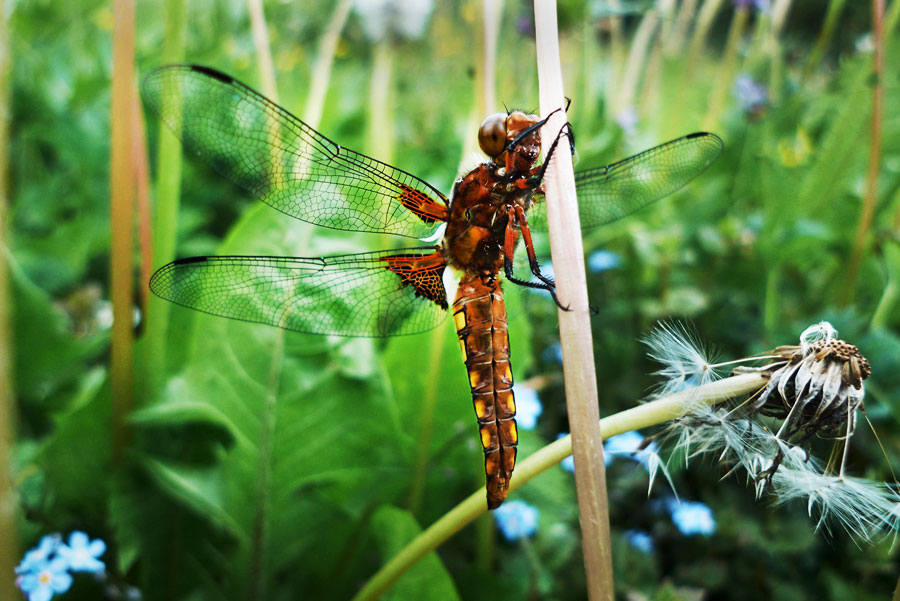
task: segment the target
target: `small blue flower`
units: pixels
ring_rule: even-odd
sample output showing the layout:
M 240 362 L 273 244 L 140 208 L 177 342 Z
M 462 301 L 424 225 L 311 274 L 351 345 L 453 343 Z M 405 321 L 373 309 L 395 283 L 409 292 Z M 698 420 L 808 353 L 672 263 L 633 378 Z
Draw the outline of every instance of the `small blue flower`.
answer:
M 492 512 L 500 530 L 508 541 L 513 542 L 533 535 L 537 530 L 539 512 L 537 508 L 523 501 L 516 500 L 505 503 Z
M 574 459 L 573 455 L 569 455 L 560 462 L 561 467 L 565 470 L 573 474 L 575 470 L 574 465 Z M 566 433 L 559 433 L 556 439 L 558 440 L 563 437 L 569 435 Z
M 770 13 L 770 0 L 733 0 L 734 7 L 741 7 L 754 8 L 761 13 L 768 14 Z
M 632 431 L 611 437 L 604 442 L 604 460 L 607 467 L 617 455 L 629 457 L 642 464 L 646 468 L 648 465 L 649 458 L 657 452 L 657 446 L 655 442 L 650 442 L 645 448 L 639 449 L 644 442 L 645 437 L 637 431 Z
M 618 113 L 615 118 L 615 121 L 627 136 L 633 136 L 637 131 L 637 126 L 639 119 L 636 109 L 632 106 L 629 106 Z
M 640 530 L 626 530 L 625 535 L 626 539 L 630 545 L 639 551 L 649 554 L 655 550 L 655 545 L 651 535 L 647 532 Z
M 525 385 L 516 385 L 514 388 L 514 393 L 516 408 L 516 421 L 519 428 L 527 430 L 534 429 L 538 418 L 542 412 L 542 406 L 535 390 Z
M 680 501 L 671 498 L 668 503 L 668 507 L 671 512 L 672 521 L 683 534 L 688 536 L 696 534 L 707 536 L 714 534 L 716 530 L 716 524 L 712 510 L 702 502 Z
M 559 342 L 555 342 L 547 347 L 542 353 L 542 359 L 548 363 L 553 363 L 562 364 L 562 354 L 561 345 Z
M 733 91 L 733 95 L 738 101 L 743 111 L 748 114 L 753 115 L 758 115 L 765 109 L 769 102 L 769 98 L 765 86 L 757 82 L 750 76 L 746 74 L 740 74 L 735 80 Z
M 616 268 L 620 266 L 621 262 L 619 255 L 611 251 L 601 249 L 591 253 L 588 259 L 588 266 L 591 272 L 597 273 Z
M 60 534 L 44 535 L 36 548 L 27 551 L 21 562 L 15 569 L 15 573 L 20 574 L 30 571 L 35 571 L 43 566 L 48 560 L 51 554 L 56 551 L 61 539 Z
M 19 588 L 28 595 L 28 601 L 49 601 L 55 593 L 65 593 L 72 585 L 72 576 L 67 572 L 68 564 L 66 560 L 58 557 L 39 566 L 35 569 L 26 573 L 19 578 L 18 583 Z
M 106 551 L 106 544 L 101 538 L 91 541 L 85 532 L 75 531 L 70 534 L 68 545 L 61 544 L 57 551 L 58 555 L 67 561 L 70 568 L 73 572 L 86 572 L 99 573 L 105 571 L 105 563 L 97 559 Z

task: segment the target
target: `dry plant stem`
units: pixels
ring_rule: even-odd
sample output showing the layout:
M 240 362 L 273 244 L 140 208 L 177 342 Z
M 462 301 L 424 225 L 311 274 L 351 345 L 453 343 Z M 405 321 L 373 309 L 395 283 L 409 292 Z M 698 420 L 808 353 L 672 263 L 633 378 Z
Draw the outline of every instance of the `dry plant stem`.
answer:
M 630 431 L 664 423 L 682 415 L 693 407 L 700 405 L 713 405 L 738 396 L 755 392 L 767 384 L 767 378 L 759 373 L 739 375 L 675 394 L 649 403 L 643 404 L 605 418 L 599 422 L 599 428 L 604 438 Z M 483 488 L 479 488 L 414 539 L 377 572 L 354 597 L 352 601 L 369 601 L 377 599 L 395 583 L 399 578 L 422 558 L 486 511 Z M 517 465 L 515 475 L 510 484 L 510 492 L 516 490 L 541 473 L 555 466 L 563 459 L 572 453 L 572 435 L 562 438 L 544 447 Z
M 483 7 L 483 32 L 484 36 L 483 45 L 483 106 L 481 112 L 485 116 L 495 111 L 496 101 L 495 91 L 496 85 L 496 57 L 500 25 L 500 19 L 503 9 L 503 0 L 485 0 Z
M 393 67 L 395 60 L 395 46 L 388 35 L 375 44 L 373 61 L 369 85 L 369 103 L 366 151 L 371 154 L 388 163 L 393 162 L 394 133 L 395 127 L 391 107 L 392 101 Z M 385 243 L 391 238 L 385 236 Z
M 873 219 L 877 195 L 877 183 L 881 159 L 881 128 L 883 109 L 884 87 L 883 83 L 884 69 L 884 0 L 872 0 L 874 49 L 873 70 L 875 82 L 873 87 L 872 106 L 871 138 L 866 190 L 855 239 L 841 293 L 841 303 L 845 306 L 852 302 L 859 269 Z
M 351 5 L 351 0 L 341 0 L 336 5 L 328 24 L 319 41 L 315 63 L 312 73 L 311 83 L 303 120 L 314 129 L 318 129 L 330 78 L 331 70 L 341 32 L 347 20 Z
M 587 290 L 572 161 L 567 142 L 564 137 L 552 158 L 544 180 L 551 248 L 558 296 L 570 310 L 558 312 L 566 397 L 570 428 L 574 443 L 575 478 L 589 600 L 613 599 L 613 578 L 604 464 Z M 540 107 L 543 116 L 565 106 L 559 50 L 555 1 L 536 0 L 534 4 Z M 566 122 L 564 112 L 556 111 L 541 131 L 545 161 L 549 147 Z
M 689 47 L 688 54 L 688 60 L 686 70 L 686 80 L 691 80 L 692 70 L 698 63 L 700 55 L 706 43 L 707 36 L 723 0 L 705 0 L 699 12 L 694 30 Z
M 115 463 L 121 461 L 127 441 L 125 418 L 132 406 L 133 384 L 133 236 L 133 209 L 135 176 L 132 137 L 134 133 L 132 114 L 134 87 L 134 36 L 135 0 L 116 0 L 114 7 L 113 67 L 111 109 L 111 264 L 111 298 L 113 310 L 111 353 L 112 426 L 113 454 Z
M 659 16 L 657 10 L 650 10 L 643 18 L 634 36 L 619 88 L 619 92 L 614 109 L 615 118 L 623 111 L 634 105 L 640 79 L 644 74 L 648 49 L 658 28 Z
M 789 10 L 791 4 L 791 0 L 775 0 L 772 9 L 772 17 L 773 35 L 776 39 L 780 34 L 786 21 Z
M 10 469 L 12 462 L 15 415 L 12 374 L 11 340 L 12 336 L 9 301 L 11 290 L 8 283 L 7 221 L 9 184 L 8 180 L 11 66 L 5 2 L 0 0 L 0 542 L 0 599 L 17 599 L 14 569 L 19 556 L 15 509 L 17 505 Z
M 689 27 L 694 18 L 698 0 L 684 0 L 679 7 L 674 26 L 671 31 L 670 37 L 664 41 L 664 49 L 666 56 L 674 56 L 681 53 Z

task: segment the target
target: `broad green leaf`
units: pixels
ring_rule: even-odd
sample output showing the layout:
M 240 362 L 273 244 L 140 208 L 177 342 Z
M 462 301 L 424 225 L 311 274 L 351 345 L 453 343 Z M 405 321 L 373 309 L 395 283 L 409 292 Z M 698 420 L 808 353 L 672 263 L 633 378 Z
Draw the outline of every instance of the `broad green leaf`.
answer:
M 432 551 L 401 577 L 382 598 L 386 600 L 399 601 L 414 599 L 418 601 L 450 601 L 460 598 L 451 578 L 436 552 Z M 409 512 L 390 506 L 382 506 L 374 514 L 372 524 L 375 537 L 382 559 L 386 562 L 399 552 L 406 544 L 422 532 L 420 526 Z

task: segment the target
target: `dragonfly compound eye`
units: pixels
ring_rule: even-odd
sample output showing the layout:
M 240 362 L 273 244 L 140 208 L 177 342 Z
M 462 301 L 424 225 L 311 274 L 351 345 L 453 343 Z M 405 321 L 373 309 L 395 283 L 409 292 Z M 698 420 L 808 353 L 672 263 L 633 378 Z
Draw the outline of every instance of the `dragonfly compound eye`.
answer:
M 478 139 L 481 148 L 490 158 L 495 158 L 501 154 L 504 150 L 506 145 L 507 131 L 507 114 L 503 113 L 496 113 L 486 117 L 479 128 Z

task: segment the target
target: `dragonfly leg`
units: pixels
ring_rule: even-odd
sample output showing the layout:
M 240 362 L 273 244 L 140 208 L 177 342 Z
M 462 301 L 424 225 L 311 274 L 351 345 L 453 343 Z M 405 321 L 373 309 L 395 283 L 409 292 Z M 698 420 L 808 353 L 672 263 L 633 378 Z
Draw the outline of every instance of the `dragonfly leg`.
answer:
M 511 220 L 514 212 L 520 230 L 522 234 L 525 247 L 529 262 L 531 273 L 542 282 L 555 287 L 555 281 L 541 272 L 534 248 L 531 235 L 524 208 L 520 205 L 516 205 L 508 211 Z
M 504 267 L 507 280 L 514 284 L 530 288 L 544 290 L 549 292 L 556 305 L 565 312 L 570 310 L 569 305 L 563 305 L 557 297 L 555 284 L 548 284 L 544 282 L 533 282 L 519 279 L 513 275 L 513 267 L 511 259 L 507 257 L 504 262 Z
M 504 243 L 504 268 L 507 279 L 511 282 L 521 286 L 548 291 L 556 305 L 564 311 L 568 311 L 570 307 L 562 305 L 557 296 L 555 282 L 541 273 L 535 255 L 530 233 L 525 216 L 524 211 L 520 205 L 507 208 L 508 221 Z M 535 282 L 520 279 L 514 275 L 512 259 L 517 238 L 515 227 L 517 221 L 525 239 L 525 243 L 532 272 L 541 281 Z
M 566 122 L 561 128 L 547 152 L 547 156 L 538 169 L 536 174 L 519 182 L 520 187 L 525 188 L 536 188 L 541 185 L 545 173 L 549 165 L 560 140 L 564 136 L 568 139 L 571 153 L 575 155 L 574 135 L 572 131 L 570 122 Z
M 515 139 L 508 143 L 504 149 L 504 151 L 510 151 L 526 137 L 536 130 L 544 126 L 554 113 L 564 110 L 561 108 L 557 108 L 549 113 L 548 116 L 527 128 L 518 135 Z

